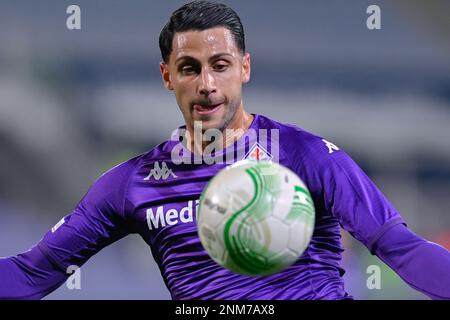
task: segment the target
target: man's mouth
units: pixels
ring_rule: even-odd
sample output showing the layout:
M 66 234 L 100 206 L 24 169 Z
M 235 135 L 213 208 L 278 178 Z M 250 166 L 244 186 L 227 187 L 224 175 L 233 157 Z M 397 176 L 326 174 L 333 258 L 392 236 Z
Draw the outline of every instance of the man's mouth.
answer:
M 194 104 L 193 107 L 194 110 L 197 114 L 202 115 L 209 115 L 215 112 L 220 109 L 223 105 L 222 103 L 218 104 L 210 105 L 206 105 Z

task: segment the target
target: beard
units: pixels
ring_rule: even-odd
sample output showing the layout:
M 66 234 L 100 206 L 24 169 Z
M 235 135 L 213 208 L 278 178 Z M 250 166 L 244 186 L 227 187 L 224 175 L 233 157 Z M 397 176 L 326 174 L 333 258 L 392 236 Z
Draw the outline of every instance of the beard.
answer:
M 234 102 L 230 101 L 227 105 L 223 105 L 227 108 L 225 108 L 225 112 L 220 122 L 215 128 L 216 129 L 222 132 L 224 132 L 226 128 L 228 128 L 233 119 L 234 119 L 238 109 L 240 105 L 240 102 Z
M 198 100 L 193 103 L 193 105 L 196 104 L 210 106 L 210 105 L 223 104 L 220 118 L 218 118 L 218 115 L 214 114 L 210 116 L 206 115 L 200 120 L 194 120 L 193 113 L 195 111 L 191 110 L 192 127 L 199 127 L 195 124 L 198 122 L 201 122 L 201 129 L 203 134 L 209 129 L 213 129 L 218 130 L 222 132 L 227 129 L 230 124 L 233 120 L 241 104 L 240 99 L 231 100 L 225 99 L 218 101 L 214 101 L 207 99 Z

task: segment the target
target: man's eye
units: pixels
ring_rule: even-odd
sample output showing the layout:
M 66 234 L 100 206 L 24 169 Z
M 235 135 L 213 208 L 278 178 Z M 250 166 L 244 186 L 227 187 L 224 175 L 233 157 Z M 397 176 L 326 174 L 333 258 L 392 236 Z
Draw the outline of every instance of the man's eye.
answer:
M 214 69 L 218 71 L 223 71 L 227 69 L 228 65 L 226 64 L 216 64 L 215 66 L 214 64 Z
M 184 74 L 193 74 L 197 71 L 191 66 L 184 66 L 181 68 L 181 72 Z

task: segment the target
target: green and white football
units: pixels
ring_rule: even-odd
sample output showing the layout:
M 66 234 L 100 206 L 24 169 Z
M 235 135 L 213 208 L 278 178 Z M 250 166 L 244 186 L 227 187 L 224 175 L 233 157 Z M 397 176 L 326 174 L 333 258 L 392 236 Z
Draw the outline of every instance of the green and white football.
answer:
M 314 204 L 308 189 L 299 177 L 291 170 L 277 163 L 266 161 L 255 161 L 243 160 L 225 168 L 213 177 L 201 195 L 197 216 L 198 232 L 203 246 L 214 261 L 236 273 L 248 275 L 269 275 L 280 271 L 291 265 L 303 254 L 311 239 L 314 228 L 315 214 Z

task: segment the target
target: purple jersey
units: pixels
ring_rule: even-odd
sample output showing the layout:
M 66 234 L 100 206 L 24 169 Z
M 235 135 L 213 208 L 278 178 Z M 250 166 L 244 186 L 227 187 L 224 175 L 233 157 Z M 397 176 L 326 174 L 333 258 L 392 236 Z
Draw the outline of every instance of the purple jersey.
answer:
M 64 270 L 70 265 L 82 265 L 90 257 L 107 245 L 131 233 L 138 233 L 150 247 L 173 299 L 344 299 L 352 298 L 345 292 L 340 263 L 343 249 L 341 245 L 340 225 L 372 251 L 377 240 L 388 228 L 404 222 L 399 214 L 374 184 L 349 156 L 331 143 L 298 127 L 279 123 L 261 115 L 255 115 L 251 127 L 257 134 L 243 136 L 231 147 L 218 152 L 214 156 L 228 156 L 231 149 L 233 161 L 251 157 L 272 159 L 295 171 L 308 187 L 314 200 L 316 215 L 314 234 L 307 249 L 297 262 L 282 272 L 268 276 L 253 277 L 235 274 L 214 262 L 203 248 L 198 237 L 196 222 L 198 200 L 202 191 L 210 179 L 228 163 L 200 164 L 174 162 L 174 148 L 181 146 L 178 140 L 169 140 L 157 146 L 148 152 L 119 165 L 102 175 L 93 185 L 72 213 L 45 235 L 38 247 L 50 260 Z

